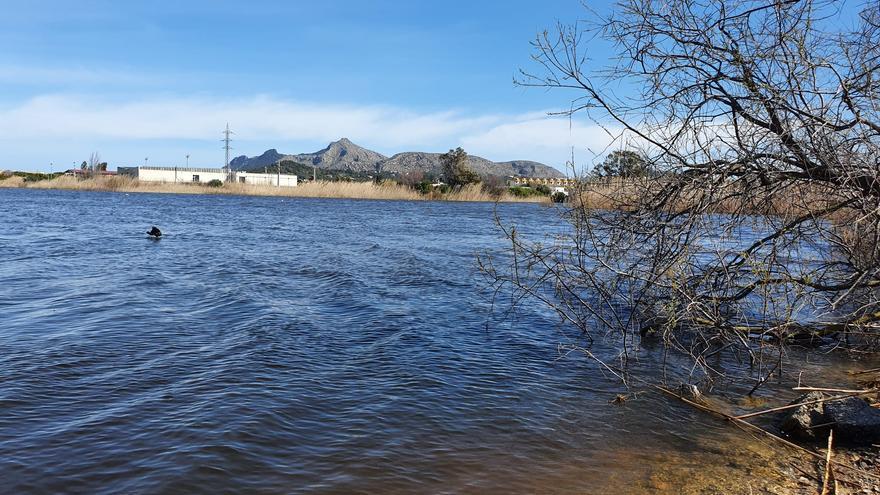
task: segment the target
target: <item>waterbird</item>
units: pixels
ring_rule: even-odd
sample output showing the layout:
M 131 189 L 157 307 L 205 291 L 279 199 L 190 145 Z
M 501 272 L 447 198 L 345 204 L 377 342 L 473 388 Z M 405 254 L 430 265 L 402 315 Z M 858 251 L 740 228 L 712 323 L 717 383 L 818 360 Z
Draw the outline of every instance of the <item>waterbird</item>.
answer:
M 158 239 L 162 236 L 162 232 L 155 226 L 152 226 L 151 230 L 147 232 L 147 236 L 148 235 L 156 239 Z

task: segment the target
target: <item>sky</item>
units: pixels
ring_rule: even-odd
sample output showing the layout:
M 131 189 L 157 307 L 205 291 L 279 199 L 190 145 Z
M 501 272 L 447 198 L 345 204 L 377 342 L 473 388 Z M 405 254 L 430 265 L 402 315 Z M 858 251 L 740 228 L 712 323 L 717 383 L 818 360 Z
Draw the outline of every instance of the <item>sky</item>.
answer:
M 400 151 L 443 151 L 460 146 L 470 153 L 496 161 L 522 159 L 539 161 L 564 170 L 573 153 L 580 167 L 591 162 L 609 145 L 607 133 L 586 119 L 549 117 L 547 113 L 567 108 L 575 94 L 516 86 L 513 81 L 519 69 L 535 69 L 530 42 L 543 30 L 591 16 L 579 0 L 436 1 L 350 0 L 223 1 L 0 0 L 0 168 L 37 171 L 64 170 L 98 152 L 111 167 L 136 165 L 185 165 L 207 167 L 223 166 L 222 133 L 227 121 L 234 132 L 232 156 L 255 156 L 272 147 L 283 153 L 313 152 L 342 137 L 389 156 Z M 603 57 L 603 47 L 596 45 L 596 57 Z

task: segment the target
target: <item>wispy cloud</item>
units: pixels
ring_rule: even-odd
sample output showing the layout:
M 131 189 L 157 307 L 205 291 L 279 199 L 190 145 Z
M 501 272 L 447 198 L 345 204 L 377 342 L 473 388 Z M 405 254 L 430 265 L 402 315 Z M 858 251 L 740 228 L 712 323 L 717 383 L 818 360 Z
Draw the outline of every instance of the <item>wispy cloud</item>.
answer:
M 163 80 L 154 74 L 139 73 L 127 70 L 96 68 L 85 66 L 61 67 L 55 66 L 43 67 L 22 65 L 0 64 L 0 83 L 16 85 L 40 85 L 67 86 L 80 84 L 101 85 L 136 85 L 157 84 Z
M 123 101 L 77 95 L 43 95 L 0 109 L 0 133 L 11 142 L 18 140 L 33 142 L 59 140 L 109 141 L 118 140 L 216 140 L 219 131 L 228 121 L 234 129 L 238 140 L 259 142 L 276 141 L 280 150 L 287 141 L 325 143 L 343 136 L 361 144 L 389 153 L 410 150 L 442 150 L 461 145 L 470 152 L 495 160 L 526 159 L 541 161 L 561 168 L 570 157 L 573 147 L 580 161 L 590 158 L 592 153 L 600 153 L 611 141 L 610 135 L 600 127 L 562 118 L 552 118 L 540 113 L 512 115 L 496 114 L 473 115 L 462 111 L 424 112 L 384 105 L 326 104 L 286 100 L 267 96 L 238 99 L 195 98 L 153 98 Z M 312 150 L 285 150 L 295 152 Z
M 485 154 L 497 160 L 507 160 L 528 157 L 548 157 L 558 167 L 571 160 L 573 154 L 579 169 L 597 157 L 605 154 L 619 132 L 617 128 L 607 128 L 573 119 L 531 113 L 526 115 L 511 117 L 502 122 L 498 122 L 484 130 L 466 135 L 462 139 L 463 146 L 477 154 Z

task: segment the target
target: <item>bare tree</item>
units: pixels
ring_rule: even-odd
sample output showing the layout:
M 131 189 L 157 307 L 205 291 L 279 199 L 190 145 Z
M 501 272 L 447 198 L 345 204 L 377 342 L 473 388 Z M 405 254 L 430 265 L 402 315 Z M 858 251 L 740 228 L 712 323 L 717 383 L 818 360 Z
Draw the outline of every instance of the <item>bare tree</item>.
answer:
M 409 187 L 414 187 L 421 182 L 425 180 L 425 174 L 421 171 L 416 170 L 412 171 L 407 171 L 401 174 L 400 178 L 400 182 L 405 185 Z
M 631 0 L 618 3 L 611 17 L 546 31 L 534 43 L 539 71 L 523 72 L 519 84 L 573 91 L 576 97 L 566 115 L 583 115 L 606 128 L 618 140 L 636 145 L 655 175 L 631 178 L 608 190 L 584 182 L 566 214 L 571 233 L 552 241 L 523 239 L 513 229 L 504 229 L 512 243 L 511 264 L 484 257 L 480 263 L 496 290 L 510 294 L 515 302 L 533 298 L 544 302 L 591 340 L 598 329 L 615 330 L 624 357 L 645 337 L 654 336 L 691 356 L 709 376 L 714 371 L 707 358 L 720 352 L 738 352 L 760 366 L 788 342 L 808 343 L 831 337 L 854 344 L 870 344 L 879 333 L 880 228 L 880 3 L 868 2 L 853 22 L 843 2 L 779 0 Z M 597 65 L 589 58 L 590 44 L 597 40 L 612 44 L 617 54 L 610 65 Z M 853 27 L 840 30 L 849 18 Z
M 92 152 L 89 158 L 88 165 L 88 171 L 89 175 L 94 176 L 98 175 L 102 164 L 101 158 L 99 152 Z

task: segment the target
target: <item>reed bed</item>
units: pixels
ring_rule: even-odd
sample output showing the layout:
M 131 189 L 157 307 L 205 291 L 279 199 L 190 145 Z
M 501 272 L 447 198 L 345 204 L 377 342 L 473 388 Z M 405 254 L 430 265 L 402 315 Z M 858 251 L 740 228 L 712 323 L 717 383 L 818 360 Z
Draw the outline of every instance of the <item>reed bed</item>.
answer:
M 24 178 L 16 176 L 11 176 L 13 177 L 8 177 L 0 181 L 0 188 L 16 188 L 24 186 Z
M 786 217 L 797 216 L 812 211 L 817 211 L 839 199 L 834 195 L 834 191 L 817 185 L 790 185 L 778 188 L 771 194 L 756 194 L 749 191 L 744 191 L 734 184 L 711 191 L 684 188 L 679 195 L 666 204 L 668 211 L 679 212 L 705 204 L 704 213 L 723 214 L 745 214 Z M 664 185 L 664 181 L 640 179 L 613 179 L 609 180 L 583 181 L 571 191 L 571 203 L 588 210 L 625 210 L 630 211 L 648 206 L 644 199 L 655 197 Z M 838 212 L 827 217 L 834 220 L 844 220 L 844 213 Z
M 231 183 L 218 187 L 209 187 L 203 184 L 141 182 L 134 178 L 122 176 L 100 177 L 86 179 L 64 176 L 49 180 L 26 182 L 22 177 L 14 176 L 0 181 L 0 187 L 15 188 L 50 189 L 181 194 L 212 194 L 322 198 L 422 201 L 426 200 L 466 202 L 518 202 L 549 203 L 549 198 L 545 196 L 518 197 L 506 192 L 499 195 L 488 192 L 478 185 L 471 185 L 443 194 L 436 192 L 423 194 L 409 187 L 392 182 L 379 183 L 367 182 L 305 182 L 294 188 L 262 185 Z M 782 215 L 802 214 L 810 208 L 828 201 L 827 191 L 806 190 L 802 187 L 798 191 L 786 190 L 767 201 L 758 202 L 753 198 L 745 198 L 732 194 L 730 198 L 718 201 L 708 209 L 713 213 L 733 213 L 746 211 L 753 214 Z M 604 210 L 631 209 L 638 204 L 638 199 L 648 185 L 629 180 L 584 182 L 572 191 L 572 203 L 582 208 Z M 672 209 L 683 209 L 691 205 L 700 193 L 683 193 Z
M 80 179 L 68 176 L 36 182 L 26 182 L 20 177 L 11 177 L 0 181 L 0 187 L 10 187 L 36 189 L 55 189 L 89 191 L 107 191 L 137 193 L 196 194 L 211 194 L 324 198 L 421 201 L 426 200 L 490 202 L 549 202 L 548 197 L 533 197 L 523 198 L 504 193 L 498 196 L 485 191 L 478 185 L 467 186 L 445 194 L 436 193 L 423 194 L 406 186 L 391 182 L 377 184 L 372 182 L 307 182 L 293 188 L 262 185 L 231 183 L 218 187 L 209 187 L 203 184 L 141 182 L 134 178 L 121 176 Z

